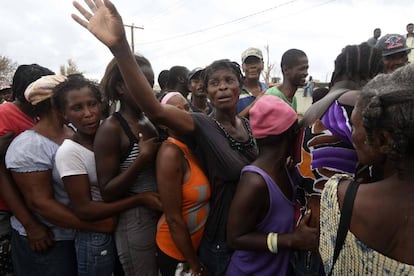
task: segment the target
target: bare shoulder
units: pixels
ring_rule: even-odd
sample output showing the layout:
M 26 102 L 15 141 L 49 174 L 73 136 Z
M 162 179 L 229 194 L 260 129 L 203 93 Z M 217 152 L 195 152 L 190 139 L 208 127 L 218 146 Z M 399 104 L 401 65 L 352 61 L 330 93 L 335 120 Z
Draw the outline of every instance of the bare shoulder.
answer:
M 338 186 L 337 191 L 338 201 L 340 208 L 341 209 L 343 205 L 345 194 L 349 186 L 349 184 L 353 181 L 350 179 L 344 178 L 338 182 Z
M 172 159 L 182 158 L 184 157 L 183 153 L 180 148 L 176 145 L 170 142 L 166 141 L 164 141 L 161 145 L 160 147 L 157 155 L 157 159 L 161 159 L 161 161 L 168 161 L 168 163 L 171 162 Z
M 158 132 L 156 128 L 152 122 L 146 116 L 142 116 L 138 122 L 139 131 L 142 133 L 144 138 L 149 138 L 156 137 L 158 136 Z
M 341 104 L 351 106 L 355 106 L 356 101 L 358 94 L 359 96 L 360 90 L 350 90 L 342 95 L 338 98 L 338 102 Z
M 242 173 L 238 186 L 238 189 L 242 189 L 245 191 L 250 192 L 253 194 L 262 191 L 267 191 L 267 186 L 265 181 L 262 176 L 257 173 L 250 171 L 246 171 Z
M 106 147 L 108 147 L 108 145 L 113 145 L 116 143 L 120 144 L 119 143 L 122 129 L 117 119 L 112 116 L 111 116 L 103 120 L 103 121 L 99 127 L 95 136 L 94 146 L 97 146 L 102 145 Z

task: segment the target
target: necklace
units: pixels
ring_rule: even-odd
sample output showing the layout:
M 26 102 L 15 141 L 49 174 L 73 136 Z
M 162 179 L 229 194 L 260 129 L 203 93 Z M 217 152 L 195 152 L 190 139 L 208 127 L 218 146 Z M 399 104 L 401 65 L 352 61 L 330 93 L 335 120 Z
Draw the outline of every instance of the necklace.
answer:
M 249 125 L 247 121 L 247 119 L 238 117 L 242 120 L 242 121 L 248 133 L 248 140 L 245 142 L 240 142 L 235 140 L 217 120 L 213 117 L 213 119 L 218 126 L 221 130 L 229 142 L 230 146 L 234 149 L 238 150 L 239 151 L 246 150 L 250 150 L 255 147 L 254 137 L 253 136 Z

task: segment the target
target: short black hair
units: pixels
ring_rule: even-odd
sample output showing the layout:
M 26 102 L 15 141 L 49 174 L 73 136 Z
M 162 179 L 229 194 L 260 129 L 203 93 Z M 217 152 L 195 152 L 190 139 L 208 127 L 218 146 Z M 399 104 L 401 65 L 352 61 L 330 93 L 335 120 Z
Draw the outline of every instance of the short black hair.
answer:
M 168 80 L 168 88 L 172 89 L 180 82 L 179 78 L 182 77 L 183 77 L 186 79 L 185 83 L 187 83 L 187 81 L 189 69 L 184 66 L 180 66 L 176 65 L 178 66 L 174 66 L 169 69 Z
M 162 90 L 166 89 L 168 86 L 169 70 L 165 69 L 166 70 L 163 70 L 159 73 L 158 78 L 157 80 L 159 85 Z
M 303 57 L 307 57 L 305 53 L 301 50 L 297 49 L 289 49 L 282 55 L 281 64 L 281 68 L 283 73 L 284 68 L 289 68 L 293 66 L 297 65 L 299 59 Z

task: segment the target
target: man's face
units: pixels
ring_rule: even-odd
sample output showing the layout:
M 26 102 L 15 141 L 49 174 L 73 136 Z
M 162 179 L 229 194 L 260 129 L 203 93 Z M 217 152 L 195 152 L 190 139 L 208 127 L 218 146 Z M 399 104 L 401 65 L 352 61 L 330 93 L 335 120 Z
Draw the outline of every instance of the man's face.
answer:
M 411 25 L 407 25 L 407 32 L 409 33 L 413 33 L 414 29 L 414 25 L 410 24 Z
M 379 38 L 381 35 L 381 30 L 380 29 L 376 29 L 375 31 L 374 29 L 374 36 L 375 38 Z
M 203 81 L 202 81 L 200 73 L 196 73 L 191 79 L 189 82 L 188 87 L 192 94 L 197 97 L 202 96 L 206 96 L 207 94 L 205 90 L 204 92 L 203 85 Z
M 405 51 L 391 55 L 383 57 L 384 69 L 384 73 L 391 73 L 400 67 L 401 67 L 407 64 L 408 62 L 408 51 Z
M 255 79 L 259 80 L 261 72 L 263 69 L 263 62 L 260 58 L 253 56 L 248 56 L 242 65 L 242 68 L 245 75 L 246 79 Z
M 290 82 L 292 86 L 301 87 L 305 85 L 306 83 L 306 78 L 308 75 L 308 70 L 309 66 L 307 56 L 303 56 L 298 58 L 296 64 L 290 67 L 284 69 L 284 82 L 285 80 L 289 82 Z

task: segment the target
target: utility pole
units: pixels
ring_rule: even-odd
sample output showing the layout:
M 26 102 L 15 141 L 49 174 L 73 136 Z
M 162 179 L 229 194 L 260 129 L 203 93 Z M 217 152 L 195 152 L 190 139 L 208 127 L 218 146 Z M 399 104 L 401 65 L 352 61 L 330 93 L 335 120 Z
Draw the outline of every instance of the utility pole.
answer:
M 134 23 L 133 23 L 130 25 L 124 24 L 125 27 L 129 27 L 131 32 L 131 48 L 133 53 L 135 53 L 134 48 L 134 29 L 142 29 L 143 31 L 144 27 L 139 27 L 134 25 Z

